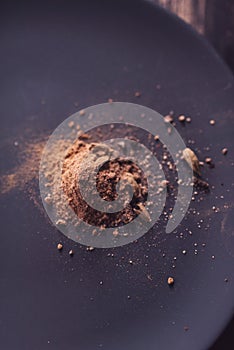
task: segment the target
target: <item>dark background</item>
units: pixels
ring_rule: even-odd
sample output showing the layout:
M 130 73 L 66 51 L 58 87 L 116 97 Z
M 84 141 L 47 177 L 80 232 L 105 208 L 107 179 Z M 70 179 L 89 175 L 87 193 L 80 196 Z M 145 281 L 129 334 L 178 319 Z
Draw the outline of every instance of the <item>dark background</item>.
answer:
M 163 7 L 177 15 L 188 23 L 209 41 L 233 72 L 234 72 L 234 0 L 155 0 L 150 0 L 154 3 Z M 234 347 L 234 316 L 226 329 L 211 348 L 210 350 L 232 350 Z

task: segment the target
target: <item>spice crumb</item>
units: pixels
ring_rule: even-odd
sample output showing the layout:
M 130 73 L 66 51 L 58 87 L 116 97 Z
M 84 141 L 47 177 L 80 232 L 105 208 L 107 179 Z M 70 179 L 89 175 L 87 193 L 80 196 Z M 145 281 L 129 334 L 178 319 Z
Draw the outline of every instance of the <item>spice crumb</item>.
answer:
M 86 250 L 89 251 L 93 251 L 95 248 L 91 246 L 89 247 L 87 247 Z
M 141 96 L 141 92 L 137 91 L 135 93 L 135 97 L 140 97 Z
M 61 243 L 58 243 L 57 248 L 58 250 L 62 250 L 63 246 Z
M 225 155 L 228 153 L 228 149 L 227 148 L 223 148 L 222 150 L 222 154 Z
M 180 115 L 178 118 L 179 121 L 181 122 L 185 122 L 186 118 L 184 115 Z
M 69 253 L 70 256 L 73 256 L 74 254 L 73 250 L 70 250 Z
M 168 285 L 173 285 L 174 283 L 174 278 L 173 277 L 169 277 L 167 281 Z
M 85 110 L 81 110 L 79 113 L 81 116 L 85 115 Z
M 209 164 L 212 162 L 212 158 L 208 157 L 206 157 L 205 160 L 206 163 Z
M 215 123 L 215 120 L 211 119 L 213 120 L 210 120 L 209 124 L 210 122 L 210 125 L 215 125 L 216 121 Z
M 169 114 L 169 115 L 164 116 L 164 119 L 165 123 L 172 123 L 173 122 L 173 118 L 172 115 Z
M 75 124 L 74 121 L 69 121 L 68 126 L 71 128 L 73 128 Z
M 66 221 L 62 219 L 58 219 L 56 222 L 56 225 L 66 225 Z

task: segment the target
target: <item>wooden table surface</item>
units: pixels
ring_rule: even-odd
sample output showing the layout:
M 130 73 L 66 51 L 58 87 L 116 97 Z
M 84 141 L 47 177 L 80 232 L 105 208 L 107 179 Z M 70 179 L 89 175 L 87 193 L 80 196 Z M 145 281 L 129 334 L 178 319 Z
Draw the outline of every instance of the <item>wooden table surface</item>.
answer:
M 197 31 L 205 36 L 212 44 L 233 71 L 234 72 L 234 0 L 149 0 L 152 2 L 160 5 L 176 14 L 188 23 L 192 25 Z

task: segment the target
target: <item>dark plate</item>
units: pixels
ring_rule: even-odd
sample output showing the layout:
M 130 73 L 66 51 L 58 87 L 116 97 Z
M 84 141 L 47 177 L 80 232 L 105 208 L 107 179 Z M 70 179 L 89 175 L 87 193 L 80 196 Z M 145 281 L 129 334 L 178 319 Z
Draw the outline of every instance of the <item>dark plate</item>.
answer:
M 0 197 L 2 207 L 0 253 L 1 284 L 0 293 L 0 330 L 1 348 L 5 350 L 50 350 L 139 349 L 188 349 L 193 350 L 207 349 L 223 329 L 234 310 L 234 288 L 233 175 L 233 121 L 234 97 L 233 78 L 229 70 L 205 41 L 179 20 L 160 9 L 142 1 L 120 0 L 116 1 L 45 2 L 39 1 L 36 5 L 4 1 L 1 13 L 1 92 L 0 96 L 1 114 L 1 172 L 6 173 L 18 160 L 13 143 L 26 135 L 48 133 L 67 117 L 79 109 L 105 101 L 109 98 L 119 101 L 135 102 L 152 108 L 163 114 L 173 111 L 192 116 L 192 124 L 176 127 L 188 145 L 190 139 L 196 142 L 190 146 L 196 150 L 201 160 L 208 156 L 213 157 L 215 168 L 203 167 L 203 177 L 208 180 L 211 189 L 209 194 L 202 194 L 204 200 L 191 202 L 191 212 L 173 234 L 166 236 L 153 229 L 136 243 L 110 250 L 98 249 L 91 252 L 66 238 L 54 228 L 28 198 L 28 194 L 17 190 Z M 169 275 L 175 276 L 175 285 L 170 289 L 166 282 Z M 58 241 L 65 243 L 61 254 L 55 249 Z M 230 150 L 225 157 L 221 152 L 224 146 Z M 133 95 L 138 89 L 143 95 L 138 99 Z M 71 248 L 76 253 L 72 259 L 67 254 Z M 216 119 L 216 125 L 210 126 L 209 119 Z M 188 254 L 181 254 L 184 248 Z M 79 102 L 78 108 L 73 104 Z

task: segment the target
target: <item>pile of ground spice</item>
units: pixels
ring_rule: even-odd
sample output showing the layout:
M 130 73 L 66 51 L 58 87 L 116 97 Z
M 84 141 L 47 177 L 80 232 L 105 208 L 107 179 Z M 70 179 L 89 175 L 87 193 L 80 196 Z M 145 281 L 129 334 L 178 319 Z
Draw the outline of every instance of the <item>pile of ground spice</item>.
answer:
M 77 140 L 69 149 L 64 162 L 62 172 L 62 177 L 63 189 L 71 206 L 78 217 L 91 225 L 101 227 L 114 227 L 128 223 L 136 217 L 142 209 L 147 198 L 147 181 L 139 167 L 135 164 L 123 158 L 119 158 L 109 161 L 105 157 L 105 153 L 107 146 L 101 143 L 89 143 Z M 80 178 L 84 181 L 90 181 L 89 176 L 96 164 L 101 161 L 104 162 L 97 174 L 96 185 L 99 195 L 105 200 L 109 202 L 116 200 L 117 196 L 116 187 L 120 180 L 125 179 L 125 188 L 121 188 L 127 197 L 129 184 L 134 190 L 134 194 L 132 199 L 123 210 L 116 213 L 104 213 L 94 209 L 85 202 L 79 189 L 78 180 Z M 83 161 L 94 147 L 99 150 L 95 154 L 95 159 L 88 163 Z M 106 150 L 111 152 L 111 149 Z

